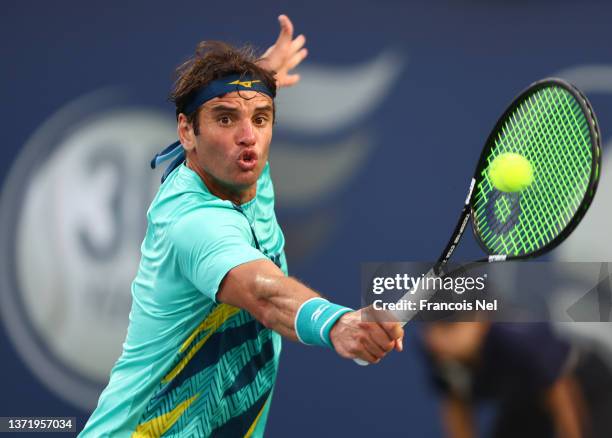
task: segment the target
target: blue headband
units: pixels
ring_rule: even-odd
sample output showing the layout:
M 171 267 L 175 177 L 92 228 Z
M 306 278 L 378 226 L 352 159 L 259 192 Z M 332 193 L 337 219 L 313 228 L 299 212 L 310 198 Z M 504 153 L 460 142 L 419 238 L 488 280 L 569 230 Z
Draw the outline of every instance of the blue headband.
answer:
M 206 86 L 196 91 L 186 104 L 183 113 L 189 115 L 196 111 L 204 103 L 212 99 L 232 92 L 241 91 L 255 91 L 265 94 L 274 99 L 275 95 L 265 84 L 264 82 L 258 79 L 253 79 L 249 76 L 234 74 L 213 81 Z M 173 158 L 174 159 L 164 172 L 162 179 L 162 183 L 171 172 L 185 161 L 185 155 L 183 147 L 179 140 L 166 147 L 162 152 L 155 155 L 150 164 L 153 169 L 163 162 Z

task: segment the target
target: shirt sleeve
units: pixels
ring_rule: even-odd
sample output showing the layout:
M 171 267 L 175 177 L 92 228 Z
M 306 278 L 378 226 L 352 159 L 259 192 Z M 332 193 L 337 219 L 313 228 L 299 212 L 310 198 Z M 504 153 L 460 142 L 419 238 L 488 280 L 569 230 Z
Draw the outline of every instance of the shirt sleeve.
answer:
M 169 230 L 169 237 L 175 250 L 180 271 L 195 287 L 205 295 L 215 301 L 220 284 L 228 272 L 235 267 L 248 262 L 266 258 L 264 254 L 252 246 L 252 235 L 246 218 L 239 213 L 228 209 L 209 209 L 197 209 L 182 216 Z

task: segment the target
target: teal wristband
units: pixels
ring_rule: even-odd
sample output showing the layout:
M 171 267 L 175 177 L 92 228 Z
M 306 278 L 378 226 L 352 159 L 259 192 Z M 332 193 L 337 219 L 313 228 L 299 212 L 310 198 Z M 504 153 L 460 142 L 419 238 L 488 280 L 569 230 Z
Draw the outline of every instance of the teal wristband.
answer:
M 332 303 L 325 299 L 320 297 L 314 297 L 304 302 L 300 307 L 296 315 L 294 325 L 296 334 L 300 342 L 309 345 L 327 346 L 333 349 L 329 334 L 335 322 L 344 314 L 353 311 L 352 309 Z

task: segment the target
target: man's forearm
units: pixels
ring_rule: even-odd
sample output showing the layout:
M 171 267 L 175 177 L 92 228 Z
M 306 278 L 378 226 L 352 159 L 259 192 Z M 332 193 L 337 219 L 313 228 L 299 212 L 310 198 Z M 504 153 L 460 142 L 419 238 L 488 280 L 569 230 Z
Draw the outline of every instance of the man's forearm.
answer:
M 281 270 L 268 260 L 259 260 L 241 265 L 231 270 L 224 279 L 217 296 L 217 300 L 246 310 L 267 327 L 292 340 L 297 340 L 294 325 L 295 315 L 302 303 L 311 298 L 319 296 L 317 293 L 294 279 L 285 275 Z
M 246 310 L 265 326 L 292 340 L 298 340 L 311 345 L 325 345 L 334 348 L 339 355 L 346 358 L 359 358 L 375 364 L 394 347 L 401 352 L 403 332 L 400 323 L 382 322 L 362 322 L 361 311 L 355 311 L 329 302 L 321 298 L 318 293 L 293 278 L 285 276 L 283 272 L 270 261 L 262 259 L 240 265 L 232 269 L 225 277 L 216 296 L 217 300 Z
M 582 413 L 584 408 L 580 391 L 572 377 L 565 376 L 557 380 L 547 393 L 547 403 L 555 424 L 557 436 L 561 438 L 579 438 L 583 436 L 581 427 L 583 422 Z
M 320 296 L 318 293 L 291 277 L 278 275 L 270 275 L 260 274 L 255 277 L 254 282 L 255 289 L 254 293 L 261 305 L 259 306 L 260 316 L 258 319 L 267 327 L 278 332 L 280 334 L 293 340 L 297 340 L 294 324 L 296 314 L 302 304 L 309 299 Z
M 468 403 L 453 395 L 450 395 L 442 401 L 442 416 L 444 421 L 444 425 L 449 438 L 473 438 L 475 435 L 475 429 L 470 405 Z

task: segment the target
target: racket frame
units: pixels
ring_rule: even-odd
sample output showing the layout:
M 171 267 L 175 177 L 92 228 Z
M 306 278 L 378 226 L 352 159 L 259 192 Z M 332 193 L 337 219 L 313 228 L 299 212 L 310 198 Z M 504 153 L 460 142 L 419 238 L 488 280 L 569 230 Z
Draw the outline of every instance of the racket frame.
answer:
M 469 263 L 463 267 L 468 267 L 479 263 L 526 259 L 540 256 L 552 250 L 568 237 L 580 222 L 586 213 L 595 195 L 599 180 L 599 174 L 601 166 L 601 135 L 597 119 L 590 103 L 584 94 L 571 84 L 559 78 L 550 77 L 535 82 L 530 85 L 517 96 L 498 120 L 495 126 L 489 135 L 480 156 L 469 186 L 468 192 L 460 215 L 452 235 L 436 263 L 426 275 L 444 276 L 442 269 L 449 260 L 462 238 L 468 223 L 474 212 L 473 198 L 476 182 L 487 163 L 487 157 L 497 134 L 509 116 L 523 101 L 525 97 L 545 87 L 552 85 L 558 86 L 569 92 L 579 104 L 588 121 L 591 141 L 591 170 L 589 183 L 585 195 L 571 220 L 555 238 L 538 250 L 524 255 L 512 256 L 501 254 L 490 254 L 488 249 L 476 231 L 474 223 L 472 220 L 472 229 L 475 239 L 488 256 Z M 367 362 L 360 359 L 353 359 L 358 365 L 367 366 Z M 405 319 L 401 322 L 403 327 L 409 320 Z M 410 293 L 401 298 L 406 298 Z
M 548 243 L 534 252 L 522 255 L 491 254 L 477 232 L 472 220 L 472 229 L 474 237 L 488 257 L 476 260 L 476 263 L 526 259 L 540 256 L 552 250 L 570 235 L 585 215 L 595 195 L 599 180 L 599 174 L 601 166 L 601 135 L 596 116 L 589 101 L 583 93 L 574 86 L 563 79 L 552 77 L 534 82 L 521 92 L 513 101 L 499 119 L 487 139 L 481 153 L 471 181 L 467 196 L 457 224 L 449 241 L 436 264 L 436 272 L 447 263 L 459 243 L 474 212 L 473 202 L 475 185 L 482 171 L 487 165 L 487 158 L 497 134 L 506 122 L 510 114 L 529 96 L 541 89 L 552 85 L 563 88 L 573 96 L 580 106 L 588 121 L 591 144 L 591 170 L 589 182 L 586 192 L 578 208 L 570 221 L 558 235 Z

